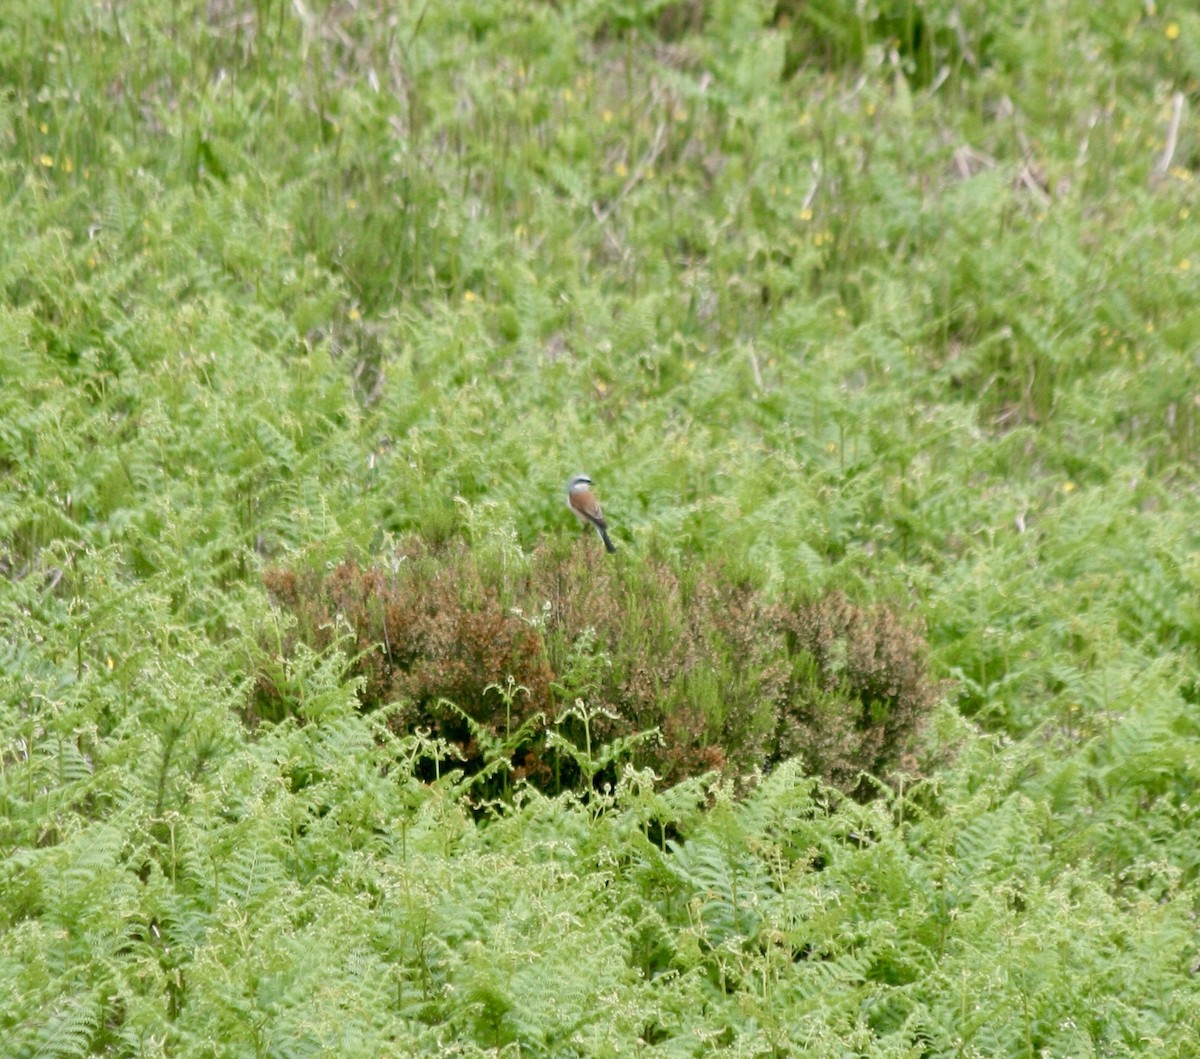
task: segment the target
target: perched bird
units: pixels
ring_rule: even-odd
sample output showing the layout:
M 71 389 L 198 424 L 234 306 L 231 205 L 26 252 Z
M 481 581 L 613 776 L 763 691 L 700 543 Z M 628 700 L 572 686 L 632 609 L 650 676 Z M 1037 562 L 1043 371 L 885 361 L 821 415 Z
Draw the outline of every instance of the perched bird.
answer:
M 595 528 L 609 553 L 614 553 L 616 549 L 607 533 L 607 525 L 600 505 L 591 490 L 592 480 L 584 474 L 576 474 L 569 480 L 567 488 L 567 505 L 580 521 Z

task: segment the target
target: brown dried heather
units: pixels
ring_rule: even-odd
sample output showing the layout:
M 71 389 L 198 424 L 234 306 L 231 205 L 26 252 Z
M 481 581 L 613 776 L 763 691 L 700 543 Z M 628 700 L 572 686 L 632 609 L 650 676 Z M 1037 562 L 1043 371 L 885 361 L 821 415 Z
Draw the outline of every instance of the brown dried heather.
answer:
M 470 743 L 469 728 L 458 711 L 444 704 L 448 700 L 498 737 L 522 724 L 532 713 L 549 709 L 551 672 L 544 658 L 540 639 L 531 626 L 502 607 L 497 586 L 485 585 L 468 551 L 460 544 L 435 551 L 413 542 L 397 558 L 394 571 L 346 560 L 325 577 L 316 572 L 268 571 L 264 579 L 275 601 L 299 615 L 297 634 L 318 650 L 328 646 L 338 614 L 354 633 L 352 672 L 364 680 L 361 702 L 368 709 L 395 702 L 403 704 L 393 722 L 401 731 L 424 727 L 458 743 Z M 516 696 L 509 709 L 493 684 L 502 684 L 510 676 L 529 693 Z
M 363 677 L 363 707 L 401 703 L 392 723 L 401 731 L 425 726 L 462 747 L 471 769 L 484 762 L 460 709 L 498 738 L 540 712 L 551 725 L 575 698 L 610 712 L 597 715 L 590 731 L 593 747 L 657 727 L 661 741 L 639 745 L 636 758 L 670 782 L 718 767 L 736 774 L 798 754 L 810 770 L 849 790 L 860 787 L 860 772 L 883 774 L 900 764 L 942 688 L 929 677 L 923 636 L 885 607 L 857 608 L 839 594 L 792 607 L 771 606 L 757 589 L 716 566 L 689 569 L 683 576 L 658 557 L 629 562 L 599 561 L 589 541 L 543 543 L 532 555 L 526 572 L 484 568 L 463 543 L 434 546 L 410 541 L 388 569 L 345 562 L 329 573 L 272 569 L 264 577 L 275 601 L 298 616 L 295 638 L 319 650 L 329 645 L 338 614 L 354 633 L 354 674 Z M 533 731 L 511 759 L 521 774 L 541 783 L 566 775 L 548 759 L 543 731 Z M 277 714 L 282 696 L 267 673 L 259 677 L 259 700 Z M 507 703 L 495 688 L 510 678 L 527 690 Z M 571 719 L 564 734 L 580 737 Z
M 817 600 L 777 612 L 792 662 L 792 676 L 779 712 L 776 759 L 799 755 L 807 768 L 846 790 L 860 789 L 860 773 L 882 776 L 904 762 L 926 717 L 946 688 L 929 676 L 926 643 L 919 628 L 905 623 L 887 606 L 864 608 L 853 605 L 839 592 Z
M 720 767 L 742 772 L 762 763 L 774 724 L 773 704 L 787 673 L 778 659 L 778 637 L 760 594 L 747 585 L 732 583 L 718 570 L 703 569 L 684 580 L 661 559 L 648 558 L 636 565 L 597 564 L 586 548 L 576 547 L 566 558 L 545 548 L 535 553 L 531 590 L 550 603 L 547 626 L 550 659 L 569 693 L 573 687 L 571 650 L 590 629 L 594 648 L 607 656 L 607 667 L 584 666 L 592 701 L 612 708 L 619 719 L 602 721 L 598 735 L 605 740 L 658 728 L 662 743 L 642 749 L 641 759 L 670 781 Z

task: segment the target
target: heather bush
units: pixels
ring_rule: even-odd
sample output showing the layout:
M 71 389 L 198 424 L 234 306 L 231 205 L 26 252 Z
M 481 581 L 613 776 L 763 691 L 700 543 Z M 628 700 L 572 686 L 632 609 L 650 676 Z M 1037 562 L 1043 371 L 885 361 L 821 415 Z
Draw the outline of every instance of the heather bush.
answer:
M 775 748 L 778 758 L 800 756 L 810 770 L 843 789 L 867 790 L 863 775 L 883 776 L 896 767 L 918 771 L 911 752 L 923 724 L 947 687 L 930 677 L 927 645 L 918 626 L 902 621 L 892 609 L 883 605 L 867 608 L 855 606 L 839 591 L 819 599 L 779 609 L 778 616 L 792 667 L 779 714 Z
M 394 555 L 389 568 L 346 560 L 329 570 L 273 568 L 264 573 L 265 584 L 277 602 L 295 615 L 296 622 L 282 646 L 284 655 L 301 643 L 321 652 L 337 641 L 340 623 L 350 630 L 350 670 L 361 682 L 361 703 L 368 710 L 395 703 L 390 722 L 397 731 L 429 730 L 434 736 L 460 745 L 467 760 L 479 764 L 480 749 L 473 741 L 470 721 L 501 738 L 524 724 L 533 714 L 549 712 L 551 674 L 537 630 L 502 605 L 497 585 L 487 583 L 463 544 L 458 541 L 434 548 L 414 541 Z M 263 670 L 256 681 L 255 712 L 277 717 L 288 709 L 269 671 Z M 502 688 L 510 681 L 520 688 L 520 694 L 506 697 Z
M 634 765 L 651 768 L 667 783 L 718 769 L 739 776 L 795 755 L 815 774 L 847 789 L 863 790 L 862 773 L 883 775 L 905 761 L 942 688 L 929 676 L 926 646 L 919 632 L 885 607 L 857 608 L 840 593 L 788 606 L 770 602 L 762 591 L 719 564 L 693 564 L 683 573 L 662 557 L 600 562 L 586 537 L 569 549 L 547 541 L 519 565 L 489 566 L 459 539 L 435 545 L 409 539 L 382 565 L 346 560 L 327 571 L 276 567 L 265 572 L 266 585 L 279 605 L 296 619 L 281 651 L 327 650 L 346 626 L 351 673 L 361 682 L 364 709 L 390 705 L 390 723 L 397 732 L 428 731 L 454 745 L 471 772 L 488 764 L 489 748 L 502 747 L 506 767 L 548 789 L 595 773 L 564 761 L 555 747 L 626 743 Z M 264 666 L 257 676 L 255 713 L 278 718 L 288 710 L 274 667 Z M 600 777 L 615 780 L 613 761 Z

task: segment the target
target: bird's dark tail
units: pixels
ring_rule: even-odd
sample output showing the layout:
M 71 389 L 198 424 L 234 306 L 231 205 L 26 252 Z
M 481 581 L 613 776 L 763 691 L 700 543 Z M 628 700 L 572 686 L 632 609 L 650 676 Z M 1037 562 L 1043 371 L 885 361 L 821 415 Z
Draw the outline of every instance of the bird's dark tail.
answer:
M 608 553 L 613 553 L 617 550 L 608 535 L 605 527 L 601 526 L 597 526 L 597 530 L 602 539 L 603 542 Z

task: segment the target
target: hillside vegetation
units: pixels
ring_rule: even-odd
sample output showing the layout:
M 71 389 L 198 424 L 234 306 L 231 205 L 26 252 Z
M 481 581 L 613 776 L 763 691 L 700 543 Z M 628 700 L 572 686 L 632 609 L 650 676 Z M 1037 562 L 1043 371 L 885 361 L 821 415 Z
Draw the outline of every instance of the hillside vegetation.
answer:
M 1200 225 L 1200 13 L 1172 0 L 487 0 L 385 4 L 356 0 L 8 0 L 0 40 L 0 1053 L 25 1057 L 712 1056 L 1015 1057 L 1200 1055 Z M 579 469 L 593 476 L 618 550 L 610 557 L 564 508 L 564 482 Z

